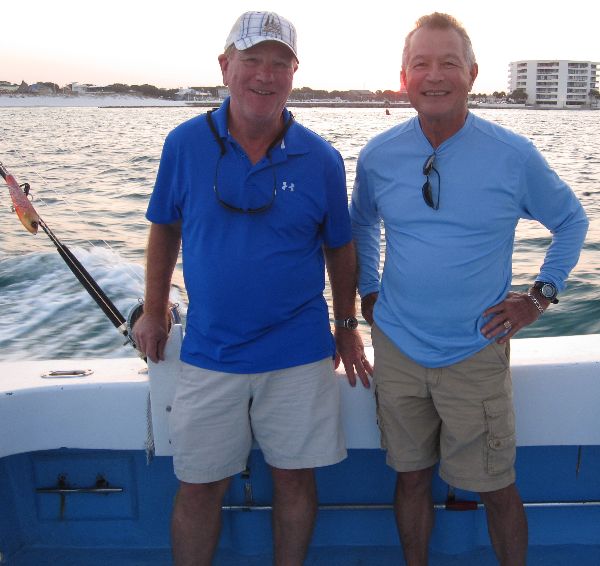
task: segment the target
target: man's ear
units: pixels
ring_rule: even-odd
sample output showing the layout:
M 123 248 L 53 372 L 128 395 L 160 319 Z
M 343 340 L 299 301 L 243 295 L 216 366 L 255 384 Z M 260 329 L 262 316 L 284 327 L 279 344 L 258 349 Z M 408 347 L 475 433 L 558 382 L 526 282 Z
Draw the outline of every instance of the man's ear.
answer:
M 228 57 L 224 54 L 222 54 L 218 56 L 218 60 L 221 70 L 223 78 L 223 85 L 225 86 L 227 85 L 226 78 L 226 73 L 228 66 L 229 61 Z
M 475 81 L 478 75 L 478 64 L 474 63 L 470 70 L 471 80 L 470 88 L 469 90 L 472 88 Z

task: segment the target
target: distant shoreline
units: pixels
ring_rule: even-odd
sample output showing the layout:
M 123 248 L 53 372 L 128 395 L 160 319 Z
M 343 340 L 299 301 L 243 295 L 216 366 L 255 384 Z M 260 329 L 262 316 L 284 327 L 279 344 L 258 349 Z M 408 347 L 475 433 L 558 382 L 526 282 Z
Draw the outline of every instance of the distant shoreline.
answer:
M 7 107 L 75 107 L 117 108 L 168 107 L 190 107 L 209 108 L 219 106 L 223 100 L 188 101 L 184 100 L 169 100 L 130 95 L 47 95 L 9 94 L 0 96 L 0 108 Z M 295 101 L 291 100 L 285 105 L 292 108 L 378 108 L 385 109 L 402 108 L 407 109 L 413 107 L 407 102 L 354 101 L 325 100 Z M 478 108 L 524 107 L 521 105 L 492 104 L 488 105 L 478 104 L 469 107 Z
M 203 108 L 220 106 L 222 100 L 197 101 L 169 100 L 130 95 L 60 95 L 0 94 L 0 108 L 15 108 L 22 107 L 33 108 L 62 107 L 117 108 L 198 107 Z M 386 102 L 372 101 L 356 102 L 325 100 L 314 100 L 312 101 L 288 101 L 286 106 L 300 108 L 359 108 L 404 109 L 413 108 L 409 102 Z M 600 108 L 559 108 L 527 106 L 523 104 L 488 103 L 469 103 L 469 109 L 517 109 L 540 110 L 596 110 Z
M 108 107 L 112 106 L 123 107 L 142 107 L 175 106 L 184 107 L 187 105 L 185 101 L 178 101 L 149 98 L 141 96 L 125 95 L 65 95 L 61 94 L 53 95 L 3 94 L 0 97 L 0 108 L 13 107 Z

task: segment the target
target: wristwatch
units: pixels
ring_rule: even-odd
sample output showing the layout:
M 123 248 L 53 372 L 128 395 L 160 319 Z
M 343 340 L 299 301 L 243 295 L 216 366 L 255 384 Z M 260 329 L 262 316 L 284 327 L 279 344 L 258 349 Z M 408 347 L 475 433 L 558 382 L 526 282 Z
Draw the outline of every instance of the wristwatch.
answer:
M 352 330 L 356 329 L 358 326 L 358 321 L 355 316 L 351 316 L 344 319 L 338 319 L 334 320 L 334 324 L 336 327 L 345 328 Z
M 547 282 L 540 281 L 536 281 L 533 286 L 534 289 L 538 290 L 543 297 L 548 300 L 552 303 L 555 304 L 559 302 L 557 298 L 557 290 L 554 284 Z

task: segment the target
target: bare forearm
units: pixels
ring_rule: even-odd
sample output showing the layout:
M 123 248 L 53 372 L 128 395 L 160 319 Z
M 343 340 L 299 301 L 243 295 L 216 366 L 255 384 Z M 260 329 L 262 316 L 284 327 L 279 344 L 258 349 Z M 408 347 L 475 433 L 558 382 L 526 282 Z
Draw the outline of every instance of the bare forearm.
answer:
M 339 248 L 325 248 L 325 254 L 333 301 L 334 318 L 340 320 L 355 316 L 356 310 L 356 258 L 353 242 Z M 365 356 L 363 343 L 360 335 L 356 329 L 336 327 L 335 331 L 336 349 L 336 358 L 335 367 L 337 368 L 341 359 L 344 365 L 345 371 L 351 386 L 356 386 L 356 373 L 364 386 L 368 388 L 370 384 L 368 376 L 372 373 L 372 367 Z
M 325 248 L 325 255 L 333 302 L 333 310 L 334 318 L 341 319 L 355 315 L 356 311 L 356 288 L 357 266 L 354 245 L 352 242 L 344 246 L 337 248 Z
M 144 311 L 149 314 L 163 315 L 167 313 L 172 274 L 176 264 L 179 252 L 181 239 L 181 229 L 179 223 L 165 225 L 159 224 L 151 224 L 146 255 L 146 283 Z

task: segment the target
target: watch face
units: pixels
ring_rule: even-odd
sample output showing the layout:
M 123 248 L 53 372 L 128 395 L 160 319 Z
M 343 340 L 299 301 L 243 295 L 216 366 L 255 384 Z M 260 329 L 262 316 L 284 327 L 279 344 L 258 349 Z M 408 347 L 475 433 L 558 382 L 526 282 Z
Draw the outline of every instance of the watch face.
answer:
M 541 288 L 541 292 L 543 296 L 549 299 L 550 299 L 554 298 L 557 293 L 556 289 L 553 285 L 546 283 Z
M 348 317 L 345 321 L 345 326 L 350 329 L 355 330 L 358 326 L 358 322 L 356 318 L 354 317 Z

